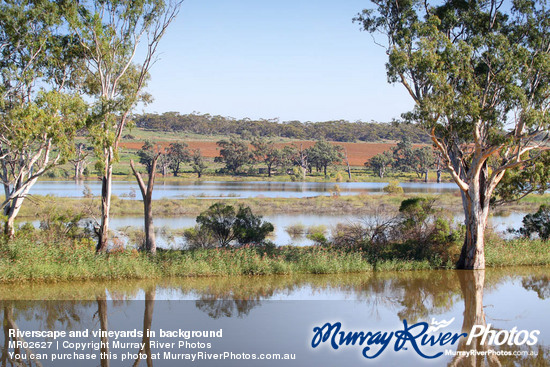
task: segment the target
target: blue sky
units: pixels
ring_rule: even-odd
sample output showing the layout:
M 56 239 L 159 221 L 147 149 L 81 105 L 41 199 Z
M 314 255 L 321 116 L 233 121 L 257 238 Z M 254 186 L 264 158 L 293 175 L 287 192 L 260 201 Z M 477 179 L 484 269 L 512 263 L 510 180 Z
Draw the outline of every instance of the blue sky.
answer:
M 382 48 L 374 44 L 370 34 L 359 31 L 359 25 L 352 23 L 352 17 L 369 5 L 368 1 L 351 0 L 339 1 L 317 0 L 185 0 L 179 15 L 166 34 L 160 47 L 160 59 L 151 72 L 152 78 L 147 89 L 156 100 L 144 109 L 145 112 L 158 112 L 177 111 L 181 113 L 197 112 L 241 118 L 277 118 L 281 120 L 322 121 L 335 119 L 388 121 L 413 107 L 412 101 L 400 85 L 389 85 L 386 80 L 385 68 L 386 56 Z

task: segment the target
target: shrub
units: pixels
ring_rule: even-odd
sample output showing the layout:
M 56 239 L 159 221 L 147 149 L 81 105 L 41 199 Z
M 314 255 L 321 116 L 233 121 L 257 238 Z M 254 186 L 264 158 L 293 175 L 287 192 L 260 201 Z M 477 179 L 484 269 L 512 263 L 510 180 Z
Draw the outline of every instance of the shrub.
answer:
M 314 225 L 309 227 L 308 228 L 306 238 L 314 242 L 315 244 L 320 245 L 324 245 L 328 244 L 328 241 L 326 237 L 327 229 L 327 227 L 323 225 Z
M 305 233 L 305 226 L 301 223 L 297 223 L 286 227 L 285 230 L 289 235 L 291 238 L 296 239 L 302 237 Z
M 268 234 L 275 229 L 271 223 L 261 221 L 262 217 L 254 215 L 249 207 L 240 206 L 236 213 L 233 206 L 228 205 L 221 203 L 215 203 L 197 217 L 198 231 L 208 231 L 221 247 L 228 247 L 233 241 L 237 241 L 240 245 L 249 244 L 258 244 L 262 243 Z
M 401 202 L 399 210 L 402 219 L 400 224 L 402 227 L 403 232 L 414 232 L 413 234 L 418 240 L 420 234 L 425 231 L 427 224 L 427 219 L 436 212 L 433 207 L 434 200 L 429 200 L 425 198 L 417 197 L 406 199 Z
M 537 234 L 541 239 L 546 241 L 550 239 L 550 206 L 544 204 L 541 205 L 536 213 L 529 214 L 524 217 L 522 221 L 523 225 L 519 230 L 519 233 L 525 237 L 530 237 L 534 234 Z
M 311 225 L 313 226 L 309 226 L 307 230 L 307 235 L 326 235 L 327 231 L 327 227 L 324 225 Z
M 274 231 L 274 228 L 272 224 L 268 222 L 262 222 L 262 217 L 254 215 L 249 207 L 244 207 L 240 206 L 235 221 L 234 226 L 235 237 L 240 245 L 249 244 L 258 244 L 262 243 L 268 234 Z
M 460 247 L 460 232 L 452 229 L 450 220 L 444 218 L 433 208 L 434 200 L 422 198 L 412 198 L 402 201 L 399 215 L 391 215 L 380 208 L 370 217 L 358 223 L 338 224 L 332 232 L 331 245 L 341 248 L 361 248 L 369 262 L 376 266 L 390 260 L 404 260 L 425 261 L 437 267 L 451 263 L 458 258 Z
M 197 225 L 192 228 L 185 229 L 183 235 L 185 239 L 189 249 L 212 248 L 216 247 L 216 240 L 213 235 L 210 231 Z
M 400 186 L 398 181 L 390 181 L 388 185 L 383 188 L 383 191 L 389 194 L 403 194 L 404 192 L 402 187 Z

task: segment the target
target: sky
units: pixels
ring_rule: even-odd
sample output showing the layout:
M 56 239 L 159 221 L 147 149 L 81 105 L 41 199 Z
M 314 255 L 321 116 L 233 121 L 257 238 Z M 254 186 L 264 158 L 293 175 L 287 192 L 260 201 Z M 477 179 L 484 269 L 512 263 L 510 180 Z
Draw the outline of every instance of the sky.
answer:
M 365 0 L 348 0 L 342 1 L 312 0 L 185 0 L 177 18 L 170 26 L 159 47 L 160 58 L 151 71 L 151 79 L 147 91 L 153 95 L 154 102 L 136 112 L 162 112 L 176 111 L 182 114 L 196 112 L 240 118 L 312 121 L 325 121 L 338 119 L 387 122 L 412 108 L 413 102 L 401 85 L 388 85 L 385 70 L 386 56 L 383 48 L 375 44 L 369 33 L 360 31 L 360 25 L 352 22 L 352 18 L 370 3 Z

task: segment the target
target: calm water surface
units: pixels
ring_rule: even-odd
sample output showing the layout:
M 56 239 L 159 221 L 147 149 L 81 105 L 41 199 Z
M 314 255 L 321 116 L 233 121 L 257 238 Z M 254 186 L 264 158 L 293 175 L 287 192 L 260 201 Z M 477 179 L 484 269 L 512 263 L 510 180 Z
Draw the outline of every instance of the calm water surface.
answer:
M 338 275 L 169 279 L 155 281 L 0 285 L 0 304 L 4 330 L 0 335 L 2 366 L 74 366 L 74 361 L 49 361 L 19 363 L 9 356 L 17 350 L 8 343 L 17 339 L 9 336 L 9 330 L 108 330 L 113 331 L 150 329 L 157 333 L 146 342 L 162 340 L 159 330 L 224 330 L 221 338 L 172 338 L 175 342 L 211 343 L 211 348 L 201 350 L 211 353 L 287 353 L 296 355 L 295 361 L 252 361 L 246 360 L 196 361 L 190 365 L 209 366 L 462 366 L 547 366 L 550 361 L 550 267 L 533 268 L 493 269 L 485 271 L 442 271 Z M 314 349 L 311 345 L 314 327 L 341 321 L 344 331 L 395 331 L 404 329 L 403 319 L 410 325 L 421 322 L 431 323 L 446 321 L 449 325 L 436 332 L 469 333 L 474 325 L 498 331 L 522 330 L 539 332 L 536 344 L 531 346 L 491 345 L 477 337 L 467 346 L 465 337 L 451 346 L 423 346 L 421 351 L 431 355 L 448 350 L 452 352 L 473 350 L 490 353 L 490 357 L 482 356 L 463 357 L 445 354 L 432 360 L 423 359 L 410 347 L 395 352 L 393 342 L 376 359 L 368 360 L 362 356 L 363 346 L 341 346 L 337 351 L 325 343 Z M 156 354 L 167 350 L 154 345 L 144 351 L 149 361 L 141 360 L 143 366 L 181 366 L 183 361 L 153 359 Z M 115 342 L 114 336 L 101 340 L 91 335 L 69 340 L 88 343 Z M 135 366 L 135 360 L 124 361 L 119 360 L 101 361 L 101 366 Z M 117 348 L 108 343 L 111 353 L 137 353 L 139 348 Z M 199 348 L 179 348 L 173 348 L 174 353 L 196 353 Z M 130 336 L 120 339 L 126 342 L 144 342 L 145 338 Z M 78 361 L 78 366 L 99 366 L 100 361 Z M 91 354 L 100 355 L 90 343 L 83 351 Z M 51 339 L 26 337 L 25 341 L 51 341 Z M 371 344 L 373 352 L 381 348 Z M 504 352 L 518 355 L 505 357 Z M 51 349 L 42 353 L 54 353 Z
M 331 195 L 335 190 L 335 186 L 338 185 L 341 195 L 374 194 L 382 194 L 387 183 L 377 182 L 328 183 L 322 182 L 273 182 L 269 181 L 263 182 L 217 181 L 175 182 L 157 181 L 153 194 L 153 200 L 165 198 L 175 199 L 191 197 L 204 198 L 218 198 L 237 197 L 241 198 L 256 197 L 271 197 L 298 198 L 325 195 Z M 62 197 L 82 197 L 84 189 L 88 187 L 94 195 L 101 195 L 101 181 L 93 181 L 78 182 L 72 181 L 39 181 L 31 188 L 31 194 L 38 195 L 52 195 Z M 406 193 L 446 193 L 459 192 L 455 183 L 419 183 L 407 182 L 400 184 Z M 139 188 L 134 181 L 114 181 L 112 188 L 113 195 L 134 199 L 141 199 Z
M 308 239 L 305 233 L 292 237 L 286 231 L 291 225 L 302 224 L 306 232 L 313 227 L 324 227 L 326 236 L 330 236 L 331 232 L 338 223 L 349 224 L 367 222 L 373 218 L 366 215 L 361 216 L 347 215 L 339 215 L 293 214 L 266 215 L 262 219 L 274 224 L 274 231 L 269 239 L 279 246 L 289 245 L 302 246 L 311 245 L 315 243 Z M 195 215 L 185 217 L 163 218 L 155 218 L 154 223 L 156 231 L 157 246 L 167 248 L 176 248 L 184 246 L 184 240 L 181 236 L 170 234 L 171 230 L 178 230 L 195 226 Z M 522 224 L 522 220 L 526 213 L 516 212 L 506 216 L 491 216 L 490 223 L 492 229 L 504 237 L 511 236 L 505 232 L 509 229 L 519 229 Z M 113 217 L 110 222 L 110 227 L 117 232 L 119 236 L 124 237 L 124 232 L 130 227 L 143 229 L 143 217 Z M 456 223 L 462 223 L 464 219 L 460 215 L 455 217 Z

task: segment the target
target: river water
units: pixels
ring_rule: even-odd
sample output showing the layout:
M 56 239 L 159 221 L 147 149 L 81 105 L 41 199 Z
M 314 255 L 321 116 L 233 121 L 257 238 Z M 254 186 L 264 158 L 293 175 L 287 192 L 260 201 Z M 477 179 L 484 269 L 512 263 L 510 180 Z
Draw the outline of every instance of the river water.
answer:
M 135 366 L 140 347 L 120 344 L 145 342 L 150 347 L 142 350 L 142 366 L 375 366 L 547 366 L 550 361 L 550 267 L 528 268 L 491 269 L 484 271 L 435 271 L 338 275 L 241 277 L 184 279 L 164 279 L 155 281 L 79 282 L 52 284 L 20 284 L 0 285 L 0 305 L 4 331 L 0 332 L 1 366 Z M 380 337 L 368 339 L 361 345 L 340 345 L 338 336 L 334 339 L 338 350 L 331 346 L 331 335 L 322 343 L 316 336 L 316 327 L 321 328 L 327 323 L 334 325 L 339 322 L 343 331 L 370 332 Z M 74 331 L 73 337 L 17 337 L 16 331 Z M 176 355 L 193 354 L 229 356 L 221 360 L 203 359 L 185 362 L 168 358 L 167 350 Z M 54 354 L 59 358 L 74 357 L 76 343 L 84 343 L 79 353 L 96 356 L 96 360 L 50 360 Z M 273 353 L 295 359 L 257 361 L 250 358 Z M 469 335 L 442 344 L 438 336 L 456 336 L 463 332 Z M 397 331 L 408 330 L 412 339 L 398 342 Z M 52 343 L 14 348 L 17 341 Z M 91 333 L 100 329 L 113 333 L 102 339 Z M 434 336 L 435 343 L 420 343 L 423 334 Z M 153 329 L 155 336 L 143 337 L 135 333 Z M 189 336 L 185 331 L 206 331 L 209 335 Z M 385 349 L 380 336 L 384 331 L 389 340 Z M 98 360 L 101 352 L 107 353 L 112 359 Z M 488 332 L 486 341 L 472 335 L 484 333 Z M 27 357 L 18 363 L 15 356 L 17 352 Z M 180 335 L 168 336 L 167 331 L 181 331 Z M 33 354 L 44 359 L 32 361 L 29 356 Z M 173 346 L 159 345 L 159 342 L 174 342 Z M 127 335 L 113 334 L 126 330 Z
M 365 215 L 361 216 L 349 215 L 295 214 L 266 215 L 262 219 L 274 224 L 274 232 L 267 238 L 279 246 L 291 245 L 302 246 L 314 245 L 313 241 L 307 238 L 307 230 L 324 230 L 325 236 L 329 237 L 339 223 L 344 224 L 367 223 L 373 220 L 372 216 Z M 174 235 L 170 230 L 179 230 L 192 227 L 196 224 L 194 216 L 183 216 L 181 217 L 162 217 L 154 218 L 157 246 L 164 248 L 180 248 L 185 247 L 185 241 L 181 235 Z M 492 230 L 505 238 L 511 237 L 507 229 L 519 229 L 522 224 L 522 220 L 526 213 L 516 212 L 505 216 L 491 216 L 489 225 Z M 137 229 L 143 229 L 144 224 L 143 217 L 112 217 L 109 225 L 121 238 L 125 237 L 124 233 L 131 227 Z M 305 231 L 299 235 L 291 236 L 287 231 L 290 227 L 301 224 Z M 456 223 L 463 223 L 463 216 L 458 215 L 454 219 Z
M 298 198 L 324 195 L 328 196 L 335 192 L 337 184 L 340 195 L 375 194 L 382 194 L 387 183 L 379 182 L 344 182 L 338 183 L 330 182 L 293 182 L 251 181 L 198 181 L 194 182 L 174 181 L 164 181 L 158 180 L 155 185 L 153 196 L 154 200 L 165 198 L 176 199 L 192 197 L 199 198 L 228 198 L 269 197 Z M 39 181 L 32 188 L 30 193 L 34 195 L 52 195 L 62 197 L 82 197 L 85 189 L 89 189 L 93 195 L 101 195 L 101 181 Z M 400 184 L 406 193 L 415 193 L 434 194 L 459 192 L 455 183 L 425 183 L 405 182 Z M 114 181 L 112 188 L 113 195 L 126 198 L 141 200 L 139 188 L 135 181 Z

